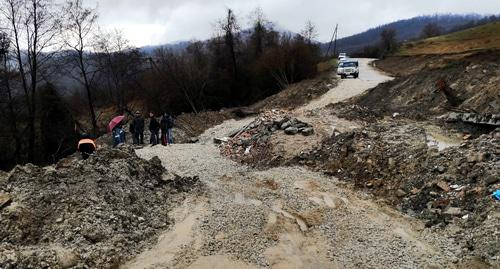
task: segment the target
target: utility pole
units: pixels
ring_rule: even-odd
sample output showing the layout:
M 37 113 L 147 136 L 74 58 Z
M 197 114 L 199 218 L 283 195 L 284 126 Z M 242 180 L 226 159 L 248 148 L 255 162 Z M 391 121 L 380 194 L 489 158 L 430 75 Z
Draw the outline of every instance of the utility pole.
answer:
M 327 56 L 328 58 L 332 43 L 334 43 L 334 51 L 333 55 L 335 56 L 336 55 L 337 39 L 338 28 L 338 24 L 337 23 L 333 34 L 332 37 L 331 41 L 330 41 L 328 49 L 326 53 L 326 58 Z

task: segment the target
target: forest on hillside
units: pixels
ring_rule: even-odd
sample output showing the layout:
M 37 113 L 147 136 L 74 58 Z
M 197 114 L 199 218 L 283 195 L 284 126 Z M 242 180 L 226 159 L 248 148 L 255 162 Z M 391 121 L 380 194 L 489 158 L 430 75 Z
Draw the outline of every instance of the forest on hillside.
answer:
M 249 104 L 280 91 L 292 83 L 315 76 L 317 70 L 316 65 L 320 58 L 320 47 L 314 40 L 316 33 L 314 26 L 309 20 L 300 34 L 281 33 L 275 30 L 260 8 L 252 11 L 249 31 L 242 32 L 244 25 L 231 9 L 227 9 L 226 16 L 217 21 L 212 38 L 206 41 L 193 41 L 184 49 L 175 51 L 165 47 L 158 47 L 151 53 L 145 54 L 138 48 L 133 47 L 119 30 L 103 31 L 98 24 L 98 8 L 88 6 L 81 0 L 68 0 L 61 5 L 49 0 L 0 0 L 0 20 L 2 24 L 0 35 L 0 110 L 4 112 L 0 116 L 0 146 L 2 154 L 0 158 L 0 169 L 8 169 L 14 165 L 28 162 L 41 164 L 54 162 L 74 151 L 79 134 L 85 132 L 98 136 L 105 132 L 105 112 L 116 115 L 131 113 L 138 109 L 161 113 L 197 112 Z
M 380 36 L 383 31 L 390 28 L 396 32 L 396 38 L 398 42 L 404 42 L 426 37 L 423 33 L 425 32 L 425 28 L 430 25 L 434 28 L 432 33 L 444 34 L 458 31 L 485 24 L 491 22 L 500 20 L 500 15 L 485 16 L 473 14 L 466 15 L 450 14 L 435 14 L 437 15 L 420 16 L 408 19 L 401 20 L 372 28 L 361 33 L 337 40 L 337 51 L 351 53 L 360 53 L 366 48 L 372 47 L 377 45 Z M 321 45 L 324 51 L 329 45 L 329 43 Z M 342 24 L 339 24 L 340 32 L 342 29 Z

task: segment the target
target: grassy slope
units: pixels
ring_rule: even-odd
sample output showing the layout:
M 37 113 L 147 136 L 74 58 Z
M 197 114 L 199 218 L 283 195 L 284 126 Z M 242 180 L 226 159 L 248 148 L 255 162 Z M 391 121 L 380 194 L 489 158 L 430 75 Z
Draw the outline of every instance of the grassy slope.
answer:
M 485 50 L 494 49 L 500 49 L 500 22 L 496 22 L 450 34 L 417 41 L 404 44 L 398 55 L 403 56 L 430 54 L 441 54 L 460 53 Z

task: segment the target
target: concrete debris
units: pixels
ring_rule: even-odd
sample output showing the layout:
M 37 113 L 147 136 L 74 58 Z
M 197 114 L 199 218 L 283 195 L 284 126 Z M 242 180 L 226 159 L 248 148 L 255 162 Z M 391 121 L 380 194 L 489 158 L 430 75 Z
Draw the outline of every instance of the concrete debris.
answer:
M 453 112 L 448 114 L 443 117 L 447 122 L 462 122 L 466 123 L 475 124 L 495 126 L 500 126 L 500 114 L 490 114 L 468 113 L 457 113 Z
M 242 128 L 231 132 L 230 137 L 226 138 L 214 139 L 214 143 L 220 144 L 220 150 L 223 155 L 240 162 L 248 163 L 252 163 L 254 159 L 259 159 L 262 155 L 266 155 L 269 151 L 271 146 L 270 141 L 273 134 L 277 132 L 281 131 L 288 135 L 296 135 L 300 134 L 304 136 L 309 136 L 314 134 L 314 129 L 311 125 L 291 116 L 285 111 L 273 109 L 262 113 L 253 121 Z

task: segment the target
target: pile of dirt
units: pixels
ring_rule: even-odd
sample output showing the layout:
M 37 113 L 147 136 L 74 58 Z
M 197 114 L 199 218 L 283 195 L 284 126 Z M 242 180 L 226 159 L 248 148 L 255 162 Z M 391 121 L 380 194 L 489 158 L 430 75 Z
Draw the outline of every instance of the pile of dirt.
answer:
M 10 173 L 0 175 L 0 193 L 6 198 L 0 209 L 0 268 L 66 268 L 70 267 L 87 268 L 108 268 L 115 267 L 139 252 L 146 246 L 151 243 L 160 231 L 166 229 L 170 224 L 168 213 L 171 207 L 182 201 L 186 192 L 201 191 L 201 185 L 196 177 L 192 178 L 175 176 L 166 172 L 158 158 L 147 161 L 138 157 L 130 146 L 119 149 L 102 148 L 85 161 L 75 159 L 63 159 L 57 165 L 45 168 L 29 165 L 16 167 Z
M 493 231 L 492 227 L 485 224 L 485 220 L 496 218 L 497 224 L 500 219 L 500 203 L 491 196 L 494 190 L 500 189 L 500 176 L 498 168 L 500 164 L 500 131 L 495 131 L 471 140 L 464 140 L 460 144 L 446 147 L 439 147 L 433 144 L 425 128 L 402 121 L 377 122 L 366 127 L 343 133 L 338 133 L 327 139 L 318 148 L 298 156 L 289 164 L 304 164 L 349 182 L 353 182 L 355 186 L 365 189 L 378 196 L 410 215 L 425 219 L 428 227 L 441 226 L 458 221 L 462 227 L 478 227 L 484 224 L 486 229 Z M 500 251 L 498 241 L 482 232 L 467 235 L 467 244 L 472 244 L 469 249 L 491 261 Z M 487 248 L 492 248 L 483 254 L 474 250 Z
M 225 121 L 229 119 L 236 118 L 232 110 L 222 110 L 220 111 L 207 111 L 196 113 L 184 113 L 178 116 L 175 121 L 176 129 L 180 129 L 174 133 L 175 143 L 184 143 L 189 142 L 193 137 L 197 137 L 201 134 L 206 130 L 212 127 L 220 124 Z
M 280 92 L 265 99 L 251 106 L 252 109 L 258 111 L 262 111 L 274 109 L 294 109 L 308 103 L 312 100 L 321 96 L 337 85 L 338 81 L 336 77 L 330 74 L 320 76 L 316 79 L 312 79 L 289 85 L 288 87 Z
M 333 115 L 352 121 L 361 120 L 368 123 L 372 123 L 382 118 L 383 113 L 378 109 L 370 109 L 364 106 L 359 105 L 346 102 L 341 102 L 339 103 L 331 104 L 326 107 L 331 113 Z
M 276 132 L 281 131 L 288 135 L 299 135 L 308 136 L 314 134 L 314 128 L 309 124 L 301 121 L 293 117 L 285 111 L 281 110 L 270 110 L 260 114 L 254 121 L 240 129 L 234 131 L 228 138 L 215 139 L 215 143 L 221 143 L 220 148 L 221 154 L 239 162 L 249 164 L 255 165 L 259 164 L 259 160 L 265 160 L 269 159 L 271 151 L 271 136 Z
M 461 58 L 441 58 L 438 65 L 436 55 L 429 58 L 427 64 L 421 64 L 421 70 L 403 71 L 404 75 L 393 80 L 382 84 L 368 91 L 363 95 L 350 100 L 350 103 L 359 105 L 375 111 L 380 111 L 387 116 L 397 113 L 409 118 L 419 120 L 427 118 L 431 115 L 438 115 L 450 111 L 483 113 L 490 114 L 498 113 L 500 106 L 500 98 L 498 87 L 500 80 L 500 51 L 487 53 L 487 55 L 481 54 L 468 55 Z M 394 67 L 396 60 L 402 64 L 408 65 L 406 57 L 388 59 Z M 376 66 L 385 66 L 381 62 Z

